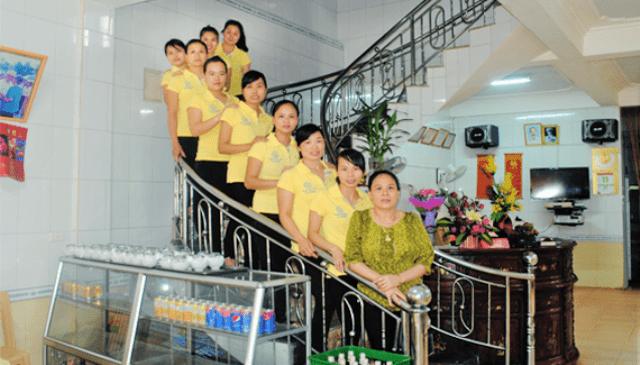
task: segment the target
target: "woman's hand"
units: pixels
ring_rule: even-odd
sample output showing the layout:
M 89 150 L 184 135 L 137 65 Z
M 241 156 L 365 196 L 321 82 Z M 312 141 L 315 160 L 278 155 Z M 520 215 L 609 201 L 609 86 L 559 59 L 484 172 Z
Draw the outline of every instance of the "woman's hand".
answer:
M 397 288 L 393 288 L 383 292 L 387 297 L 389 305 L 392 306 L 395 304 L 394 301 L 395 300 L 401 299 L 406 302 L 407 300 L 404 294 Z
M 344 258 L 343 257 L 343 251 L 339 247 L 335 246 L 330 250 L 334 264 L 334 265 L 338 271 L 343 273 L 345 272 L 346 262 Z
M 318 256 L 314 246 L 312 242 L 307 238 L 304 239 L 297 242 L 299 246 L 299 250 L 300 252 L 303 256 L 317 258 Z
M 263 142 L 268 142 L 268 141 L 267 137 L 262 137 L 258 136 L 256 137 L 255 137 L 251 144 L 252 146 L 256 144 L 256 143 Z
M 395 274 L 386 274 L 388 275 L 383 275 L 374 280 L 373 282 L 378 288 L 381 292 L 385 292 L 392 289 L 399 287 L 402 283 L 399 275 Z
M 186 157 L 186 155 L 183 150 L 180 144 L 178 143 L 174 143 L 176 144 L 172 144 L 172 154 L 176 162 L 177 163 L 181 157 Z

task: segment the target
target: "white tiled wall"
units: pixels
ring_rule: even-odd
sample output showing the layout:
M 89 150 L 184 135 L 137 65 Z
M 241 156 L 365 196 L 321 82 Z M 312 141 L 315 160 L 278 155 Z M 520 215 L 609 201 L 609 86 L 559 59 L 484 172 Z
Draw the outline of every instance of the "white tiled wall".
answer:
M 57 260 L 65 244 L 76 241 L 76 230 L 75 212 L 78 202 L 77 178 L 79 171 L 78 160 L 80 133 L 79 105 L 81 68 L 81 37 L 82 2 L 78 0 L 15 0 L 0 2 L 0 44 L 10 47 L 49 56 L 27 124 L 4 122 L 28 128 L 25 168 L 26 182 L 20 182 L 7 178 L 0 178 L 0 290 L 7 291 L 52 285 Z M 64 237 L 63 241 L 49 242 L 49 232 L 61 232 Z

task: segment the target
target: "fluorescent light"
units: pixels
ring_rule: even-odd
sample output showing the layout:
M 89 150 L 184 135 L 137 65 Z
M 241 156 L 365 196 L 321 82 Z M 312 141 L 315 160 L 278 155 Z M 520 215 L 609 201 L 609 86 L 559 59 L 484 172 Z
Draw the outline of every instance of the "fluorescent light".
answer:
M 501 86 L 518 84 L 527 83 L 531 81 L 532 80 L 528 77 L 524 76 L 519 76 L 517 77 L 510 77 L 495 81 L 494 81 L 490 84 L 493 86 Z
M 555 113 L 545 114 L 531 115 L 518 117 L 516 118 L 517 120 L 538 119 L 542 119 L 553 118 L 570 116 L 576 114 L 572 112 L 570 113 Z

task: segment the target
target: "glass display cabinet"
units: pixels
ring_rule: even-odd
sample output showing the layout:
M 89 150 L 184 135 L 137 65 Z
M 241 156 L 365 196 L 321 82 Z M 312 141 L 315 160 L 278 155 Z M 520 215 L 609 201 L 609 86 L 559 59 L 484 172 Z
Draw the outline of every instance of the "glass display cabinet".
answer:
M 60 261 L 45 330 L 45 364 L 51 365 L 91 363 L 100 364 L 283 364 L 305 363 L 310 353 L 310 329 L 306 314 L 311 312 L 309 276 L 265 272 L 229 267 L 207 273 L 179 272 L 108 263 L 68 257 L 62 257 Z

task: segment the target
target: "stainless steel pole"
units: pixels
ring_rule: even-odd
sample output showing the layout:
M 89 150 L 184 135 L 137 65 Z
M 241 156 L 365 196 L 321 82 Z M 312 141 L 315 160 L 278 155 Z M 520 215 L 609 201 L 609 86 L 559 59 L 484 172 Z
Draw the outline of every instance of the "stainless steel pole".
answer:
M 531 365 L 535 364 L 535 313 L 536 309 L 535 304 L 535 279 L 527 280 L 528 309 L 527 307 L 527 364 Z M 533 275 L 535 272 L 536 266 L 538 262 L 538 257 L 533 251 L 524 252 L 523 259 L 527 267 L 527 272 Z

